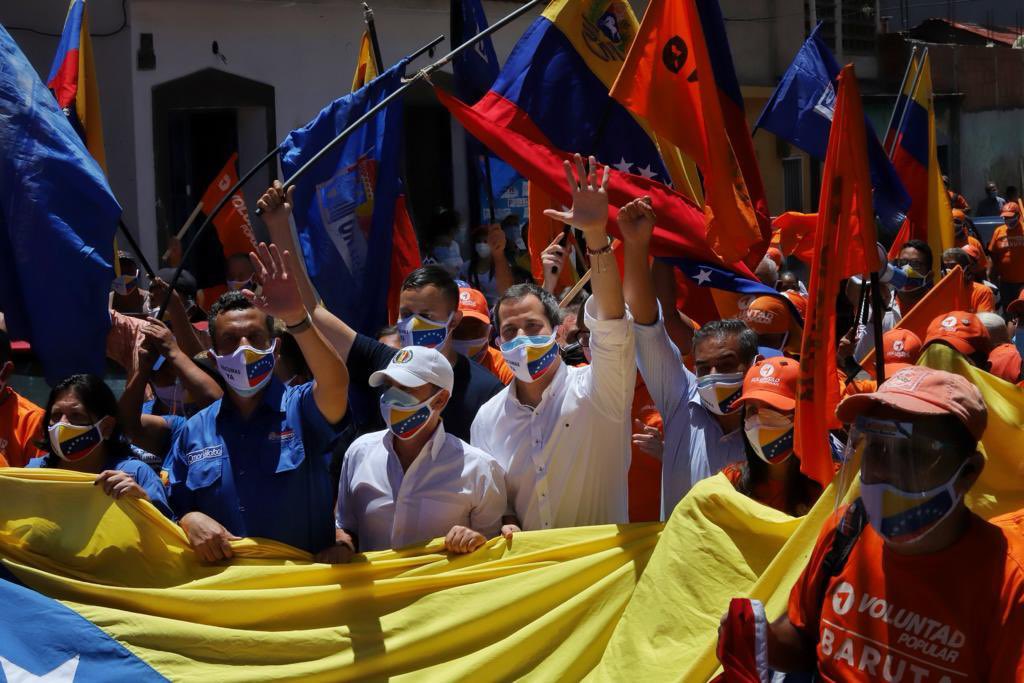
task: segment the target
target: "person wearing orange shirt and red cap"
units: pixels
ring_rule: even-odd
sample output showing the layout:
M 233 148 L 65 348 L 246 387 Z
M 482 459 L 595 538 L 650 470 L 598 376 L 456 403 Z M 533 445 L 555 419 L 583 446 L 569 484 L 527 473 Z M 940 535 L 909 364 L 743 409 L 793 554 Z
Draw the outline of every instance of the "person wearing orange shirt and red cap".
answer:
M 742 316 L 747 325 L 758 334 L 759 346 L 786 351 L 787 343 L 791 341 L 798 344 L 801 336 L 789 306 L 781 296 L 765 296 L 756 297 L 748 305 Z
M 932 344 L 939 343 L 950 347 L 962 354 L 971 364 L 983 370 L 989 370 L 988 356 L 992 347 L 988 331 L 976 315 L 965 311 L 952 311 L 938 316 L 929 324 L 923 344 L 922 353 Z
M 915 364 L 921 353 L 923 344 L 919 337 L 909 329 L 895 328 L 883 334 L 883 353 L 885 377 L 890 377 L 903 368 Z M 871 393 L 877 389 L 877 380 L 865 371 L 860 373 L 857 377 L 847 384 L 845 391 L 846 396 L 862 393 Z
M 1024 226 L 1021 222 L 1021 213 L 1019 205 L 1015 202 L 1007 202 L 1003 207 L 1001 213 L 1005 224 L 996 228 L 990 241 L 989 248 L 992 258 L 991 274 L 1000 288 L 1000 297 L 1003 302 L 1015 300 L 1024 285 Z
M 783 357 L 774 357 L 758 361 L 746 372 L 741 396 L 736 402 L 744 411 L 744 431 L 747 443 L 746 462 L 730 464 L 722 472 L 740 492 L 767 506 L 793 516 L 801 516 L 809 510 L 822 492 L 821 486 L 801 473 L 799 455 L 794 453 L 794 425 L 799 364 L 796 360 Z
M 837 417 L 852 427 L 846 456 L 860 459 L 860 495 L 853 504 L 840 508 L 825 524 L 806 566 L 791 591 L 786 614 L 769 625 L 760 617 L 756 625 L 766 629 L 765 665 L 778 672 L 816 672 L 822 681 L 1023 681 L 1024 672 L 1024 539 L 1018 531 L 992 524 L 970 510 L 964 500 L 986 465 L 977 447 L 987 424 L 987 408 L 979 390 L 959 375 L 917 366 L 904 368 L 873 392 L 845 398 L 838 406 Z
M 503 384 L 508 385 L 514 377 L 512 370 L 507 366 L 500 352 L 490 344 L 491 324 L 488 306 L 484 294 L 478 290 L 462 286 L 459 290 L 459 310 L 463 315 L 462 320 L 452 333 L 452 344 L 456 352 L 478 363 L 500 380 Z
M 942 277 L 959 265 L 965 273 L 963 299 L 969 302 L 968 310 L 972 312 L 994 312 L 996 308 L 994 293 L 986 286 L 974 281 L 971 275 L 971 258 L 964 249 L 954 247 L 945 250 L 942 255 Z
M 988 259 L 984 254 L 984 250 L 980 241 L 974 236 L 969 234 L 968 229 L 969 220 L 963 210 L 956 209 L 952 209 L 952 223 L 954 231 L 954 247 L 962 248 L 969 244 L 975 246 L 980 254 L 979 263 L 983 270 L 987 270 L 988 266 Z
M 990 373 L 1015 385 L 1021 380 L 1022 358 L 1015 345 L 1011 343 L 1004 343 L 993 348 L 989 355 Z

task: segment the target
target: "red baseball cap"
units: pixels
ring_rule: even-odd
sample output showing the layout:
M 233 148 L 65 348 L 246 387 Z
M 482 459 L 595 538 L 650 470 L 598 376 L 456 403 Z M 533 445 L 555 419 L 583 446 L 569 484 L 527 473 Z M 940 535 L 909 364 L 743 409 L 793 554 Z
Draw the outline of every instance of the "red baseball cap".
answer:
M 1006 307 L 1006 313 L 1010 315 L 1019 315 L 1024 314 L 1024 290 L 1022 290 L 1017 299 L 1009 303 Z
M 778 356 L 758 361 L 748 369 L 744 379 L 741 396 L 733 403 L 739 405 L 755 400 L 763 402 L 778 410 L 785 411 L 795 410 L 797 385 L 799 376 L 799 361 L 782 356 Z
M 991 349 L 991 341 L 987 330 L 975 314 L 964 311 L 953 311 L 937 316 L 928 326 L 922 349 L 934 342 L 944 342 L 966 356 L 972 355 L 976 353 L 987 355 Z
M 1022 364 L 1022 358 L 1015 345 L 1011 343 L 1005 343 L 997 346 L 990 352 L 989 359 L 991 366 L 989 372 L 1015 385 L 1020 379 Z
M 888 408 L 900 413 L 923 416 L 942 415 L 952 415 L 962 422 L 975 439 L 980 440 L 987 424 L 987 409 L 979 390 L 966 379 L 958 375 L 921 366 L 910 366 L 901 370 L 881 384 L 875 392 L 850 396 L 841 401 L 836 412 L 838 418 L 845 423 L 853 423 L 857 417 L 866 413 L 873 407 Z
M 487 324 L 491 322 L 486 299 L 480 291 L 472 288 L 459 288 L 459 309 L 465 317 L 477 319 Z
M 912 365 L 916 363 L 922 349 L 922 343 L 919 337 L 911 331 L 906 329 L 896 328 L 885 333 L 882 338 L 883 342 L 883 357 L 887 370 L 886 374 L 889 375 L 888 368 L 893 364 Z
M 961 249 L 977 262 L 982 261 L 982 253 L 978 247 L 974 244 L 969 242 L 959 248 Z
M 798 291 L 792 290 L 787 290 L 781 293 L 794 305 L 801 317 L 806 318 L 808 305 L 808 298 Z
M 778 268 L 782 268 L 783 258 L 783 254 L 781 250 L 774 246 L 770 246 L 767 250 L 765 255 L 771 260 L 773 261 Z
M 1001 216 L 1006 217 L 1020 214 L 1020 210 L 1019 205 L 1015 202 L 1007 202 L 1002 206 Z
M 749 304 L 744 313 L 744 318 L 748 325 L 758 334 L 780 334 L 791 330 L 792 318 L 788 305 L 779 297 L 766 295 L 757 297 Z

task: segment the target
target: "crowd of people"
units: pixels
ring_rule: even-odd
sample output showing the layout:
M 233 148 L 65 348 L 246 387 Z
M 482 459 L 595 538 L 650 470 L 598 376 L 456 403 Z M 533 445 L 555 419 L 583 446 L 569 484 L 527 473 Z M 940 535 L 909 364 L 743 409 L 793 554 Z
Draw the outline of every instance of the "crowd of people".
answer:
M 0 332 L 0 462 L 18 467 L 56 467 L 88 473 L 109 497 L 146 499 L 181 527 L 203 561 L 229 560 L 234 539 L 261 536 L 305 549 L 321 562 L 347 563 L 355 553 L 408 546 L 443 537 L 446 552 L 470 553 L 499 535 L 511 541 L 521 531 L 666 519 L 699 481 L 723 473 L 739 492 L 786 515 L 803 516 L 822 495 L 822 485 L 802 473 L 794 438 L 802 318 L 808 295 L 796 262 L 771 247 L 756 274 L 779 294 L 739 299 L 737 316 L 698 325 L 679 309 L 676 272 L 649 254 L 656 214 L 643 196 L 620 208 L 621 262 L 608 235 L 607 173 L 578 157 L 565 165 L 573 206 L 546 215 L 576 230 L 591 273 L 589 285 L 565 301 L 557 288 L 571 251 L 565 231 L 542 252 L 543 278 L 534 280 L 518 220 L 471 230 L 472 257 L 463 262 L 451 216 L 443 216 L 427 261 L 403 280 L 396 324 L 368 337 L 321 305 L 303 268 L 291 224 L 291 195 L 276 182 L 258 201 L 272 242 L 227 260 L 224 293 L 207 301 L 186 271 L 172 292 L 169 269 L 160 270 L 143 291 L 138 264 L 124 253 L 110 297 L 109 356 L 129 378 L 119 398 L 99 376 L 74 375 L 55 385 L 44 408 L 35 406 L 12 390 L 11 340 Z M 844 294 L 854 313 L 838 347 L 841 429 L 811 447 L 831 458 L 837 470 L 852 457 L 861 457 L 860 497 L 828 524 L 792 594 L 787 614 L 769 629 L 769 661 L 779 672 L 818 667 L 827 680 L 879 680 L 938 679 L 952 672 L 973 681 L 1024 679 L 1024 538 L 972 514 L 964 499 L 986 464 L 978 449 L 988 413 L 978 389 L 959 376 L 914 364 L 928 346 L 946 345 L 974 366 L 1016 385 L 1023 379 L 1016 332 L 1024 311 L 1024 234 L 1019 203 L 1001 198 L 993 186 L 975 215 L 993 208 L 1005 220 L 986 245 L 972 230 L 968 203 L 951 190 L 956 246 L 936 255 L 924 241 L 901 244 L 883 309 L 860 317 L 862 283 L 853 277 Z M 963 306 L 936 316 L 923 339 L 898 324 L 948 270 L 964 271 Z M 886 379 L 880 386 L 858 363 L 874 345 L 873 317 L 880 315 Z M 165 320 L 143 314 L 167 305 Z M 950 596 L 950 584 L 977 588 Z

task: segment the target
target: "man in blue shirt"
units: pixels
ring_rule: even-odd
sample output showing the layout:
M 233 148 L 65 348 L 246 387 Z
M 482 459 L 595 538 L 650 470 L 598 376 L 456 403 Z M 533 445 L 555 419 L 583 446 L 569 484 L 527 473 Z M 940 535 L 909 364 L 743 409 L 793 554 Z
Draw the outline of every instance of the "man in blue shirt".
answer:
M 247 290 L 224 294 L 210 310 L 209 327 L 217 367 L 227 386 L 226 395 L 192 417 L 172 449 L 169 480 L 171 504 L 193 548 L 204 561 L 215 561 L 232 557 L 230 541 L 247 535 L 269 538 L 307 550 L 328 561 L 334 551 L 333 498 L 326 455 L 347 407 L 348 374 L 345 366 L 312 325 L 288 265 L 289 254 L 260 243 L 258 256 L 252 256 L 258 293 Z M 289 388 L 274 376 L 275 348 L 273 317 L 280 318 L 298 343 L 315 381 Z

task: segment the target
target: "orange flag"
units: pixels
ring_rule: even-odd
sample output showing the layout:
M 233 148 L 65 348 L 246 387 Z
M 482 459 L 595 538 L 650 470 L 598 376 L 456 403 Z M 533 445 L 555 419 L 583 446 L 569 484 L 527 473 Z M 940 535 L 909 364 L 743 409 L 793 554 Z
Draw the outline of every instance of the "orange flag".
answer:
M 868 163 L 863 109 L 853 66 L 847 64 L 838 77 L 839 84 L 824 170 L 810 278 L 808 309 L 802 339 L 795 430 L 795 452 L 801 456 L 801 472 L 825 486 L 832 480 L 835 470 L 829 446 L 828 430 L 841 426 L 834 414 L 841 396 L 837 380 L 835 317 L 841 279 L 880 269 L 872 201 L 872 187 Z
M 774 232 L 771 245 L 778 247 L 785 256 L 793 255 L 808 264 L 813 260 L 815 233 L 818 220 L 818 214 L 807 214 L 792 211 L 781 214 L 771 221 Z
M 717 87 L 695 0 L 652 0 L 610 94 L 627 108 L 646 119 L 654 131 L 673 143 L 694 160 L 704 175 L 706 230 L 709 245 L 727 263 L 742 260 L 753 246 L 761 242 L 762 236 L 745 182 L 727 135 Z
M 240 253 L 247 254 L 255 249 L 256 241 L 250 222 L 246 205 L 242 194 L 237 191 L 228 201 L 226 206 L 212 219 L 225 257 Z M 237 165 L 238 154 L 236 151 L 228 160 L 224 167 L 208 187 L 201 200 L 203 207 L 210 211 L 223 198 L 226 193 L 238 180 Z
M 919 302 L 903 315 L 896 328 L 909 330 L 915 333 L 923 341 L 929 324 L 938 316 L 953 310 L 965 310 L 970 303 L 970 289 L 965 282 L 962 269 L 957 265 L 942 280 L 929 290 Z M 872 348 L 859 363 L 863 369 L 873 376 L 875 372 L 875 352 Z

